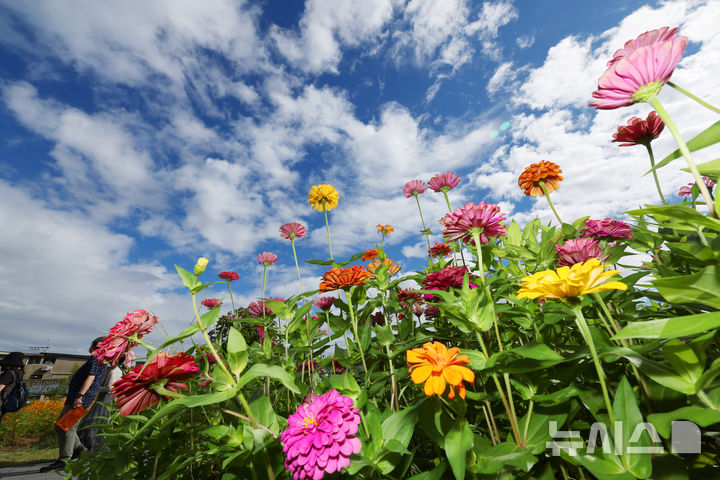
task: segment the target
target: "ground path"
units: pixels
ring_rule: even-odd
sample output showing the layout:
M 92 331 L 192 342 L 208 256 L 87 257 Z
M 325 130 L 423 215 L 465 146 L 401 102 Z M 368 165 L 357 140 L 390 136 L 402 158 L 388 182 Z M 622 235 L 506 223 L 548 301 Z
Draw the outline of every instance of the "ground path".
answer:
M 57 480 L 65 477 L 55 472 L 40 472 L 40 468 L 49 465 L 50 461 L 43 463 L 39 463 L 20 465 L 21 466 L 4 467 L 0 468 L 0 479 L 17 480 Z

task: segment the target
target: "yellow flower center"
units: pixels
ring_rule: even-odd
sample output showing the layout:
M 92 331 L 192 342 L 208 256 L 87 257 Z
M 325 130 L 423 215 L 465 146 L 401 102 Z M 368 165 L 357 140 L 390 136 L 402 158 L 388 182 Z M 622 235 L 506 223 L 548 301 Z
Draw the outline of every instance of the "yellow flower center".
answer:
M 317 423 L 315 419 L 311 417 L 305 417 L 304 420 L 304 427 L 306 428 L 310 426 L 311 425 L 316 425 Z

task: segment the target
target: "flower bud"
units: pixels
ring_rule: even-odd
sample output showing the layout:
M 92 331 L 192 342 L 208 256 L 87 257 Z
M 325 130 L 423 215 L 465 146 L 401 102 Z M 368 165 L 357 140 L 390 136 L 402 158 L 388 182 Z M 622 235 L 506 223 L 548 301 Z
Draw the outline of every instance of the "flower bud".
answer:
M 204 272 L 207 266 L 208 262 L 209 262 L 207 258 L 203 257 L 199 258 L 194 268 L 193 273 L 196 276 L 198 276 Z

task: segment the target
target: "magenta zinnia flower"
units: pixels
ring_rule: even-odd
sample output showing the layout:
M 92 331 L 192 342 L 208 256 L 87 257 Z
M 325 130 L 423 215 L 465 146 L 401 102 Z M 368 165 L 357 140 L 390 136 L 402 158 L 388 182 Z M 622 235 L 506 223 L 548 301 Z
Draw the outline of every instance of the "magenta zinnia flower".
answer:
M 500 211 L 500 207 L 495 204 L 488 204 L 484 202 L 480 202 L 479 204 L 469 203 L 451 213 L 446 214 L 439 222 L 443 227 L 443 236 L 450 241 L 461 239 L 466 243 L 470 243 L 474 244 L 472 237 L 474 233 L 478 233 L 481 244 L 487 244 L 490 237 L 506 236 L 507 228 L 500 222 L 506 218 Z
M 273 264 L 277 261 L 278 257 L 275 255 L 269 252 L 263 252 L 257 256 L 258 263 L 267 267 L 268 266 Z
M 210 309 L 214 308 L 222 304 L 218 299 L 213 298 L 209 298 L 204 300 L 200 303 L 206 307 Z
M 465 267 L 449 266 L 445 267 L 437 272 L 432 272 L 426 275 L 425 279 L 423 279 L 422 283 L 425 290 L 441 290 L 446 291 L 452 288 L 462 288 L 464 276 L 468 271 Z M 469 288 L 475 288 L 478 286 L 473 283 L 473 279 L 471 275 Z M 435 297 L 429 294 L 425 294 L 423 298 L 430 300 Z
M 609 218 L 606 218 L 602 220 L 593 220 L 587 219 L 585 222 L 585 228 L 581 231 L 581 235 L 585 237 L 592 237 L 598 239 L 619 240 L 632 238 L 633 231 L 631 227 L 624 222 L 617 220 L 613 220 Z
M 432 258 L 444 256 L 448 256 L 452 254 L 452 250 L 451 246 L 444 242 L 436 242 L 428 251 L 429 256 Z
M 620 146 L 649 145 L 652 140 L 656 139 L 663 130 L 665 125 L 661 118 L 652 110 L 645 121 L 638 117 L 633 117 L 629 119 L 627 125 L 617 127 L 618 132 L 613 134 L 613 142 L 626 142 L 619 145 Z
M 248 305 L 247 310 L 251 317 L 258 318 L 266 316 L 273 316 L 274 314 L 270 308 L 262 301 L 256 301 L 258 302 L 253 302 Z M 285 302 L 285 300 L 281 297 L 273 297 L 265 299 L 268 301 L 274 301 Z
M 334 305 L 335 297 L 324 296 L 326 297 L 321 296 L 313 300 L 312 304 L 318 308 L 324 311 L 328 311 Z
M 692 187 L 697 184 L 695 182 L 691 182 L 685 186 L 681 187 L 677 194 L 680 196 L 688 196 L 692 194 Z M 711 179 L 706 176 L 701 177 L 709 190 L 710 190 L 716 185 Z
M 170 357 L 166 352 L 160 352 L 145 365 L 138 365 L 131 371 L 121 377 L 112 387 L 113 397 L 120 408 L 120 415 L 125 416 L 138 413 L 158 403 L 161 397 L 166 400 L 170 398 L 162 392 L 175 392 L 179 389 L 187 390 L 187 385 L 180 382 L 194 375 L 199 370 L 192 356 L 184 352 Z
M 664 28 L 643 33 L 637 39 L 627 42 L 624 48 L 616 52 L 613 58 L 608 64 L 608 68 L 598 81 L 598 89 L 591 95 L 597 99 L 589 104 L 599 109 L 613 109 L 639 102 L 644 102 L 653 98 L 670 78 L 688 43 L 688 38 L 683 36 L 675 37 L 677 29 Z
M 313 398 L 298 407 L 296 412 L 288 417 L 288 428 L 280 434 L 286 456 L 285 467 L 291 471 L 295 480 L 320 480 L 326 473 L 330 474 L 350 465 L 350 455 L 360 452 L 362 445 L 360 440 L 354 436 L 357 432 L 360 421 L 359 409 L 354 408 L 352 399 L 341 395 L 334 389 L 322 395 Z
M 460 183 L 460 177 L 449 171 L 442 174 L 436 174 L 428 183 L 429 188 L 430 188 L 436 192 L 446 192 L 452 189 Z
M 235 272 L 231 271 L 223 271 L 217 276 L 222 279 L 226 280 L 229 282 L 231 282 L 239 279 L 239 274 Z
M 291 222 L 280 227 L 280 233 L 283 238 L 287 240 L 292 240 L 296 238 L 300 238 L 307 237 L 307 229 L 302 224 L 295 222 Z
M 428 186 L 424 181 L 420 180 L 411 180 L 404 185 L 403 191 L 404 195 L 408 198 L 424 193 Z
M 99 363 L 108 363 L 111 365 L 116 365 L 119 359 L 138 343 L 133 340 L 140 339 L 150 332 L 158 320 L 156 316 L 152 316 L 144 310 L 137 310 L 131 313 L 127 313 L 123 319 L 111 328 L 107 336 L 103 341 L 99 343 L 96 349 L 92 354 L 96 357 Z
M 601 262 L 605 260 L 609 257 L 600 246 L 596 239 L 589 237 L 568 240 L 564 245 L 555 245 L 555 249 L 557 253 L 557 267 L 567 266 L 571 266 L 577 263 L 585 262 L 591 258 L 596 258 Z

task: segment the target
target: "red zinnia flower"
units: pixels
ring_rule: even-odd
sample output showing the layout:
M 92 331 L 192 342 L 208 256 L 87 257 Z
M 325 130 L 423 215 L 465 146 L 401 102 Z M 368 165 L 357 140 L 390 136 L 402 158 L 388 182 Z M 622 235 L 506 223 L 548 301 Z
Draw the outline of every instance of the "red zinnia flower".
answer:
M 402 289 L 397 293 L 398 300 L 401 307 L 406 309 L 411 307 L 411 306 L 415 307 L 423 304 L 422 295 L 421 293 L 414 290 L 408 289 Z
M 345 367 L 342 366 L 337 360 L 333 360 L 332 365 L 333 363 L 333 372 L 336 374 L 341 374 L 345 372 Z
M 326 297 L 319 297 L 312 302 L 314 306 L 324 311 L 329 311 L 333 304 L 336 299 L 337 298 L 328 296 Z
M 209 298 L 204 300 L 200 303 L 206 307 L 210 309 L 214 308 L 222 304 L 218 299 L 213 298 Z
M 369 316 L 369 321 L 370 319 L 371 326 L 384 325 L 385 325 L 386 321 L 386 319 L 384 315 L 381 311 L 377 311 Z
M 140 339 L 145 335 L 149 333 L 158 320 L 156 316 L 152 316 L 144 310 L 137 310 L 131 313 L 127 313 L 123 319 L 111 328 L 108 335 L 103 341 L 99 343 L 96 349 L 92 354 L 96 357 L 99 363 L 108 363 L 111 365 L 116 365 L 119 359 L 123 356 L 133 347 L 137 344 L 133 339 Z
M 428 251 L 429 256 L 433 258 L 444 256 L 450 256 L 452 253 L 452 247 L 444 242 L 436 242 Z
M 166 400 L 170 397 L 163 395 L 163 391 L 177 392 L 178 389 L 186 390 L 188 386 L 180 382 L 194 375 L 199 369 L 192 356 L 183 352 L 173 356 L 168 356 L 166 352 L 160 352 L 145 365 L 138 365 L 131 371 L 121 377 L 112 387 L 113 397 L 120 408 L 120 415 L 125 416 L 138 413 L 158 403 L 161 397 Z
M 488 204 L 484 202 L 480 202 L 479 204 L 469 203 L 446 215 L 440 220 L 440 224 L 444 226 L 443 235 L 450 241 L 461 239 L 466 243 L 471 242 L 474 246 L 473 233 L 478 233 L 481 244 L 487 244 L 490 237 L 506 236 L 507 231 L 507 227 L 500 222 L 506 218 L 500 211 L 500 207 L 495 204 Z
M 239 277 L 238 273 L 231 271 L 224 271 L 219 274 L 219 278 L 227 280 L 229 282 L 234 281 L 239 279 Z
M 626 143 L 621 143 L 620 146 L 649 145 L 652 140 L 656 139 L 663 130 L 665 125 L 661 118 L 657 115 L 655 111 L 651 111 L 646 120 L 636 117 L 630 118 L 626 126 L 619 126 L 616 133 L 613 134 L 613 142 L 628 142 Z

